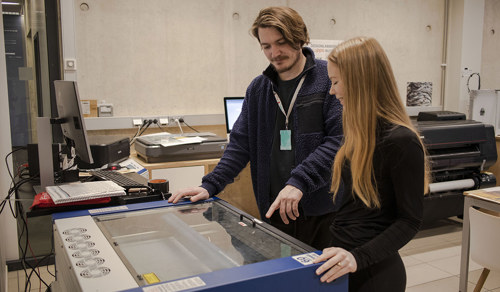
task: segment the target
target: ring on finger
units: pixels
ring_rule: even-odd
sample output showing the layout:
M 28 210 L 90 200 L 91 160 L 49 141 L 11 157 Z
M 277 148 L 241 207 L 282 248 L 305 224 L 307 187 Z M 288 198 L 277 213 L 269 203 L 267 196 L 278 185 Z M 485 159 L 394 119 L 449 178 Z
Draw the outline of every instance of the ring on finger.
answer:
M 336 265 L 338 265 L 340 267 L 344 266 L 343 265 L 340 261 L 339 262 L 338 261 Z

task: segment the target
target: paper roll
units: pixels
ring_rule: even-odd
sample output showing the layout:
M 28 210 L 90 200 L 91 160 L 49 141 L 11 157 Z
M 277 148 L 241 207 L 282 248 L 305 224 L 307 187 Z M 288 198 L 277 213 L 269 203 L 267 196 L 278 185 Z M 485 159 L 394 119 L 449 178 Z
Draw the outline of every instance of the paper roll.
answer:
M 432 183 L 429 185 L 429 189 L 431 193 L 441 192 L 448 191 L 464 189 L 470 189 L 475 187 L 475 181 L 472 179 L 465 179 L 461 180 L 448 181 L 444 182 Z

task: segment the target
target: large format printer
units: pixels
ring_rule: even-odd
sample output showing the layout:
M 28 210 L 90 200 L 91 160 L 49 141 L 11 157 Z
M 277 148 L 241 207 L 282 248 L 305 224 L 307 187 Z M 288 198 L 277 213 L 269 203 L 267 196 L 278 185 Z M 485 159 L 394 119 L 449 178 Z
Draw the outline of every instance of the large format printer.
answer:
M 476 121 L 463 119 L 455 120 L 442 119 L 444 120 L 418 120 L 414 122 L 425 144 L 430 160 L 432 175 L 432 181 L 430 185 L 430 193 L 424 197 L 424 223 L 455 216 L 461 216 L 463 212 L 463 191 L 496 186 L 496 179 L 494 175 L 485 171 L 495 163 L 497 158 L 495 135 L 493 126 Z

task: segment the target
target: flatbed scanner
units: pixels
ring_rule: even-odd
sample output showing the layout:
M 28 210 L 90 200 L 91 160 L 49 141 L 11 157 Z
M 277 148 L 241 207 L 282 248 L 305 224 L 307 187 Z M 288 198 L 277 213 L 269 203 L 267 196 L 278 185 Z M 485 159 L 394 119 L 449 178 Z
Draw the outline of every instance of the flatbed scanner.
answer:
M 164 132 L 162 133 L 152 134 L 136 138 L 135 145 L 137 156 L 149 163 L 168 162 L 192 160 L 217 158 L 221 157 L 228 143 L 227 138 L 221 137 L 209 132 L 174 134 Z

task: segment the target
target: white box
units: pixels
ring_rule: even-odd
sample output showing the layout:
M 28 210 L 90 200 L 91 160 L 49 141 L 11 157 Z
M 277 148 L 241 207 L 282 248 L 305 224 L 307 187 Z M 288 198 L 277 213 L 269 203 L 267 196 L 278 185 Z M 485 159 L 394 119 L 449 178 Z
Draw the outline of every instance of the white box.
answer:
M 499 97 L 496 90 L 471 90 L 470 93 L 469 118 L 473 120 L 492 125 L 495 127 L 495 135 L 499 134 L 498 127 L 499 129 L 499 125 L 500 113 L 499 115 L 500 104 L 498 101 Z

